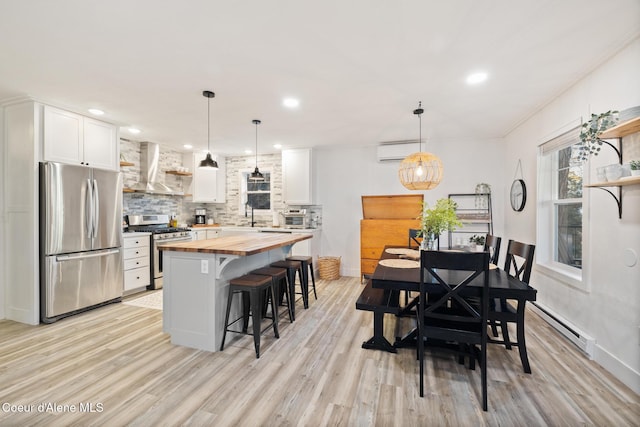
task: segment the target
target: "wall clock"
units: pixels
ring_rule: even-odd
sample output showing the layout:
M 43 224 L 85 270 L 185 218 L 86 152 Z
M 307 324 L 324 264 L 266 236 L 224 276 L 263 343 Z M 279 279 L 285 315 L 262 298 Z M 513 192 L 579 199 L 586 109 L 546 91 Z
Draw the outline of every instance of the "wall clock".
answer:
M 526 186 L 524 180 L 520 179 L 517 179 L 513 181 L 510 192 L 510 198 L 511 206 L 513 210 L 519 212 L 523 210 L 526 202 Z

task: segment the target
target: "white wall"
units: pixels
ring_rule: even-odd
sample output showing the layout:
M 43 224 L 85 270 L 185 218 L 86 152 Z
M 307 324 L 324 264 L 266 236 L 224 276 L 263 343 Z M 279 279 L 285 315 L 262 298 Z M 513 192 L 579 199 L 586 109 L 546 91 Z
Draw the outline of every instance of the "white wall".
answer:
M 375 146 L 355 148 L 342 146 L 314 150 L 314 165 L 317 201 L 323 208 L 321 255 L 341 256 L 341 274 L 347 276 L 360 276 L 360 221 L 362 217 L 361 195 L 383 195 L 406 194 L 412 193 L 403 187 L 398 178 L 399 162 L 377 163 Z M 471 141 L 459 140 L 429 141 L 426 149 L 440 157 L 444 166 L 444 177 L 438 188 L 424 192 L 426 201 L 431 204 L 450 193 L 474 193 L 476 184 L 483 182 L 489 183 L 492 188 L 494 206 L 503 206 L 505 186 L 510 184 L 512 171 L 504 171 L 504 142 L 500 140 Z M 494 209 L 494 233 L 501 234 L 503 219 L 501 209 Z
M 632 267 L 627 267 L 623 260 L 629 249 L 640 255 L 640 186 L 629 186 L 623 188 L 623 218 L 618 220 L 616 204 L 611 196 L 599 189 L 585 189 L 584 206 L 584 234 L 583 273 L 584 289 L 578 289 L 547 274 L 541 269 L 535 267 L 530 284 L 538 290 L 538 301 L 582 331 L 596 340 L 595 360 L 640 394 L 640 260 Z M 637 39 L 624 49 L 525 122 L 507 136 L 506 167 L 515 167 L 518 159 L 522 159 L 525 178 L 531 197 L 523 212 L 517 214 L 505 206 L 505 237 L 528 242 L 536 242 L 536 172 L 537 146 L 559 130 L 582 118 L 588 119 L 591 113 L 598 113 L 613 109 L 621 110 L 640 105 L 640 39 Z M 617 162 L 617 158 L 603 147 L 603 154 L 591 158 L 589 166 L 593 176 L 595 167 Z M 640 155 L 629 152 L 625 156 L 625 162 Z
M 4 204 L 5 187 L 6 183 L 4 178 L 0 184 L 0 319 L 4 319 L 6 317 L 5 312 L 5 297 L 6 281 L 4 263 L 4 255 L 6 250 L 5 245 L 6 240 L 4 236 L 5 223 Z M 5 153 L 4 116 L 1 109 L 0 111 L 0 176 L 4 177 L 5 163 L 4 165 Z

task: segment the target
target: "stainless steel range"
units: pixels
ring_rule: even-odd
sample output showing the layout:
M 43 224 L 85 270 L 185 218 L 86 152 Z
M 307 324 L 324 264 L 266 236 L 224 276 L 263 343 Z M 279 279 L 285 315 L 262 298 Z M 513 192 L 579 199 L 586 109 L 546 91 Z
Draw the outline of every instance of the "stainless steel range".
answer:
M 158 289 L 162 288 L 163 280 L 162 253 L 157 247 L 163 243 L 192 240 L 189 228 L 169 227 L 169 215 L 151 214 L 149 215 L 129 215 L 129 224 L 128 231 L 151 232 L 150 241 L 150 271 L 152 279 L 149 289 Z

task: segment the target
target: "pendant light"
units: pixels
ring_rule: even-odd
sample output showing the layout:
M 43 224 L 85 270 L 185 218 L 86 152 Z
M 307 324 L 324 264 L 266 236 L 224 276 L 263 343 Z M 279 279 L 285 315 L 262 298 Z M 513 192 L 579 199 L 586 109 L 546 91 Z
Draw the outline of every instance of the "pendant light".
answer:
M 210 148 L 210 100 L 215 96 L 214 92 L 205 90 L 202 95 L 208 99 L 208 131 L 207 135 L 208 143 L 208 151 L 205 159 L 200 162 L 199 168 L 218 169 L 218 165 L 216 161 L 212 158 Z
M 255 182 L 261 182 L 265 180 L 264 175 L 259 171 L 258 166 L 258 126 L 262 121 L 255 119 L 251 121 L 256 125 L 256 142 L 255 147 L 256 145 L 255 153 L 256 157 L 255 168 L 254 172 L 250 173 L 249 180 Z
M 435 188 L 441 181 L 443 174 L 443 166 L 441 161 L 436 155 L 422 151 L 421 120 L 421 116 L 424 111 L 421 107 L 420 101 L 418 108 L 413 111 L 414 115 L 418 115 L 420 124 L 419 145 L 420 152 L 411 154 L 404 159 L 401 163 L 398 174 L 400 180 L 403 186 L 410 190 L 427 190 Z

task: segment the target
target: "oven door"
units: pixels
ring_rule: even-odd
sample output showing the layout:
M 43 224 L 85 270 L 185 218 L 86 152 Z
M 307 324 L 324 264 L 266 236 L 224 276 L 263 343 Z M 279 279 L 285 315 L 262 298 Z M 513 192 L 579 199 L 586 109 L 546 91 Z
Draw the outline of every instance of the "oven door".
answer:
M 151 289 L 159 289 L 163 287 L 163 277 L 162 256 L 162 252 L 157 248 L 163 244 L 179 242 L 184 241 L 190 241 L 192 240 L 191 236 L 181 236 L 181 237 L 165 239 L 153 239 L 153 247 L 151 263 L 152 267 L 153 278 L 152 283 L 150 286 Z

